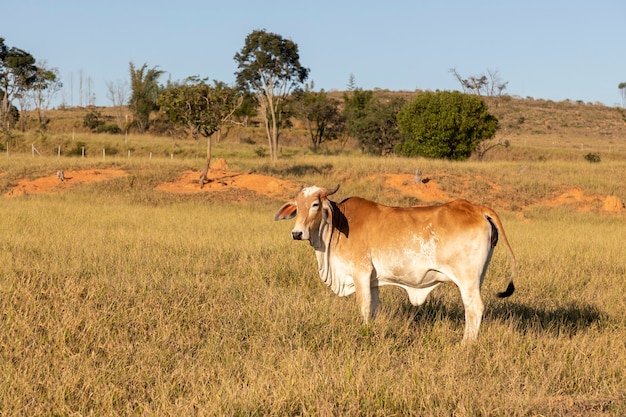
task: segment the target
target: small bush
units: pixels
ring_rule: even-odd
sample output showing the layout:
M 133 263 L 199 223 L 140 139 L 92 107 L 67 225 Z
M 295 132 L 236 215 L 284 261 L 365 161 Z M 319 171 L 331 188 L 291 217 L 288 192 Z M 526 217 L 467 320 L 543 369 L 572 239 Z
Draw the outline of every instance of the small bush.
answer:
M 89 129 L 95 133 L 102 133 L 117 134 L 121 133 L 120 127 L 115 123 L 107 123 L 106 119 L 109 118 L 102 115 L 98 110 L 92 110 L 84 116 L 83 121 L 83 126 Z
M 591 163 L 597 163 L 601 162 L 601 158 L 599 154 L 593 153 L 589 153 L 584 156 L 585 160 Z
M 69 149 L 69 151 L 67 151 L 67 156 L 83 156 L 83 148 L 85 148 L 85 156 L 86 154 L 86 143 L 84 142 L 78 141 L 73 148 Z
M 107 124 L 103 124 L 99 126 L 95 129 L 95 133 L 121 134 L 121 130 L 117 124 L 113 123 L 109 123 Z
M 118 148 L 106 146 L 105 147 L 104 149 L 106 156 L 110 156 L 117 155 L 119 152 Z
M 96 110 L 92 110 L 84 116 L 83 121 L 83 126 L 93 131 L 94 131 L 104 124 L 104 121 L 102 121 L 102 116 L 100 112 Z

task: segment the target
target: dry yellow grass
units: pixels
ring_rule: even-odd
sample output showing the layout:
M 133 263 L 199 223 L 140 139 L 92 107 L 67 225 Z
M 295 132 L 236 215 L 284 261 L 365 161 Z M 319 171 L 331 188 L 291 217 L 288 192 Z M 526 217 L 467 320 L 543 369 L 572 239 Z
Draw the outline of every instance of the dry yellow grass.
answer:
M 476 416 L 595 415 L 618 416 L 626 414 L 626 304 L 624 294 L 626 228 L 623 215 L 595 211 L 577 212 L 575 207 L 529 207 L 525 205 L 577 185 L 589 193 L 626 195 L 625 185 L 612 175 L 626 172 L 624 162 L 470 162 L 466 163 L 303 154 L 267 166 L 225 144 L 215 152 L 232 154 L 229 162 L 236 169 L 256 169 L 307 184 L 343 184 L 337 199 L 356 193 L 388 203 L 405 201 L 368 177 L 372 173 L 412 172 L 416 162 L 450 194 L 480 200 L 493 195 L 520 265 L 515 295 L 503 301 L 493 296 L 506 282 L 509 261 L 498 247 L 483 289 L 487 309 L 478 344 L 462 347 L 463 309 L 458 292 L 452 285 L 436 289 L 425 306 L 413 308 L 400 290 L 383 288 L 381 314 L 373 324 L 363 326 L 353 298 L 336 298 L 319 280 L 311 247 L 289 239 L 290 222 L 272 222 L 273 213 L 283 202 L 264 198 L 233 204 L 228 197 L 172 195 L 155 191 L 155 185 L 202 161 L 194 159 L 117 159 L 105 162 L 76 158 L 38 158 L 13 156 L 0 160 L 0 186 L 4 190 L 22 176 L 49 175 L 60 163 L 78 167 L 113 165 L 128 170 L 129 176 L 109 182 L 78 187 L 64 193 L 2 199 L 0 249 L 0 415 L 363 415 Z M 500 190 L 483 187 L 481 177 L 501 186 Z M 516 206 L 501 203 L 508 193 Z

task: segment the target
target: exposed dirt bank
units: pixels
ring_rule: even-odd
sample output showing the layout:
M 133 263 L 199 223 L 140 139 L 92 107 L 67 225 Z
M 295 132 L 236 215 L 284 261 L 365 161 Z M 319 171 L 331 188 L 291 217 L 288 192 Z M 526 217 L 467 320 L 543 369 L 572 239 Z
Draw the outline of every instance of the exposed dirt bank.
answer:
M 231 190 L 246 190 L 262 195 L 282 200 L 292 199 L 301 186 L 293 182 L 260 174 L 229 171 L 227 163 L 220 159 L 213 164 L 208 176 L 208 181 L 201 189 L 198 181 L 199 171 L 185 171 L 175 181 L 163 183 L 157 186 L 158 190 L 174 193 L 187 194 L 209 193 Z M 91 169 L 64 172 L 65 181 L 61 181 L 56 173 L 32 180 L 21 179 L 4 197 L 17 197 L 23 195 L 63 191 L 80 184 L 108 180 L 129 174 L 121 169 Z M 535 205 L 556 206 L 565 206 L 578 211 L 599 211 L 617 213 L 626 213 L 624 202 L 619 197 L 611 195 L 607 196 L 586 194 L 581 188 L 575 187 L 555 197 L 549 197 Z M 416 198 L 425 203 L 448 201 L 454 198 L 441 189 L 436 181 L 428 180 L 417 182 L 414 176 L 409 174 L 385 175 L 385 185 L 395 192 Z M 499 190 L 500 186 L 494 183 L 488 183 L 492 190 Z

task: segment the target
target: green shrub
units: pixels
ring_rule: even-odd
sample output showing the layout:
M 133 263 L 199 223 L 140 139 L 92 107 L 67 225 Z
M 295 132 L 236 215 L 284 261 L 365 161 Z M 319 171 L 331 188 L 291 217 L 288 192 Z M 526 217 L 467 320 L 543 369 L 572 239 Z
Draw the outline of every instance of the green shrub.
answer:
M 69 149 L 66 153 L 67 156 L 83 156 L 83 147 L 85 150 L 85 156 L 86 154 L 86 143 L 81 141 L 77 141 L 79 142 L 76 142 L 73 148 Z
M 444 158 L 454 160 L 463 160 L 468 158 L 476 149 L 479 142 L 494 137 L 498 124 L 498 119 L 489 113 L 487 105 L 483 99 L 477 96 L 464 94 L 457 92 L 444 91 L 435 93 L 429 92 L 420 94 L 410 103 L 400 110 L 397 117 L 399 129 L 403 137 L 402 141 L 395 148 L 397 153 L 408 156 L 420 156 L 432 158 Z
M 91 130 L 91 131 L 95 131 L 106 122 L 102 121 L 102 116 L 100 112 L 96 110 L 91 110 L 84 116 L 83 121 L 83 126 Z
M 95 129 L 95 133 L 121 134 L 121 130 L 117 124 L 113 123 L 104 123 L 100 125 Z
M 253 145 L 257 143 L 252 139 L 253 138 L 248 137 L 244 137 L 240 138 L 240 143 L 242 144 L 246 144 Z
M 108 118 L 103 116 L 99 111 L 95 110 L 91 110 L 84 116 L 83 121 L 83 126 L 89 129 L 95 133 L 102 133 L 117 134 L 121 133 L 120 127 L 115 123 L 108 123 L 104 120 Z

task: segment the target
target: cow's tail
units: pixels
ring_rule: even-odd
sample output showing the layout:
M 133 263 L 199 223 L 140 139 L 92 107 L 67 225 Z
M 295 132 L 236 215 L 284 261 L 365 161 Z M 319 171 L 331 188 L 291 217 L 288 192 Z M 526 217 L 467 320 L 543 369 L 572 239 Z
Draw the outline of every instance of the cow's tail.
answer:
M 491 225 L 492 227 L 491 245 L 495 248 L 500 236 L 508 251 L 511 262 L 511 275 L 509 283 L 505 291 L 497 293 L 497 296 L 501 298 L 509 297 L 515 292 L 514 280 L 516 273 L 516 259 L 505 233 L 501 222 L 497 214 L 492 209 L 487 209 L 484 215 Z

